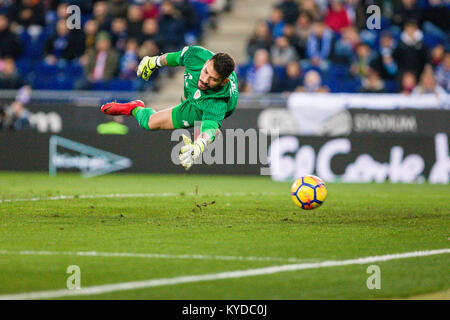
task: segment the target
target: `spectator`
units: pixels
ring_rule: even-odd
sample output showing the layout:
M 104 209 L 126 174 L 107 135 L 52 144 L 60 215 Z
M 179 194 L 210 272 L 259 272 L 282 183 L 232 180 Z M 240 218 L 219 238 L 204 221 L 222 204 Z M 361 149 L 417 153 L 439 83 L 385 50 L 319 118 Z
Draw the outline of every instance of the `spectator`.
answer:
M 417 84 L 417 80 L 416 76 L 414 72 L 406 71 L 401 75 L 401 84 L 400 93 L 404 95 L 410 95 L 416 86 Z
M 136 80 L 136 69 L 138 65 L 138 42 L 134 39 L 129 39 L 126 44 L 126 49 L 120 61 L 120 77 L 124 79 L 132 80 Z
M 9 8 L 8 15 L 10 20 L 22 27 L 28 28 L 30 26 L 36 26 L 45 27 L 45 10 L 43 5 L 41 1 L 27 0 L 18 0 Z
M 226 2 L 232 1 L 230 0 L 225 1 L 223 0 L 196 0 L 198 1 L 208 5 L 208 16 L 209 14 L 208 23 L 209 27 L 213 30 L 217 30 L 217 26 L 219 14 L 227 9 L 226 7 L 228 6 Z
M 447 94 L 445 90 L 437 83 L 435 77 L 432 67 L 428 64 L 424 69 L 424 71 L 420 78 L 419 84 L 416 86 L 412 92 L 413 96 L 415 94 L 421 95 L 419 94 L 434 94 L 441 98 L 445 98 Z
M 11 58 L 6 58 L 0 62 L 0 89 L 18 89 L 24 85 L 24 81 L 22 77 L 19 73 L 16 68 L 15 61 Z
M 253 33 L 248 41 L 247 46 L 247 51 L 248 57 L 253 57 L 255 53 L 258 49 L 263 49 L 270 50 L 272 43 L 272 36 L 267 24 L 263 21 L 259 21 L 256 25 L 255 29 Z
M 52 65 L 56 64 L 59 59 L 70 60 L 74 59 L 82 54 L 79 49 L 78 42 L 68 29 L 65 20 L 61 19 L 57 23 L 55 32 L 47 41 L 45 48 L 45 63 Z
M 312 19 L 311 15 L 307 12 L 301 12 L 296 22 L 295 29 L 296 34 L 298 38 L 298 43 L 296 47 L 297 48 L 299 57 L 303 58 L 306 56 L 306 52 L 307 40 L 312 30 Z
M 196 27 L 198 18 L 194 8 L 191 3 L 187 0 L 172 0 L 173 4 L 175 8 L 183 18 L 184 19 L 184 23 L 186 30 L 191 30 L 195 28 Z
M 316 21 L 321 19 L 321 14 L 320 9 L 315 0 L 302 0 L 299 5 L 300 11 L 306 13 L 311 17 L 313 21 Z
M 273 38 L 277 38 L 283 34 L 283 29 L 285 24 L 284 20 L 283 13 L 279 8 L 273 6 L 269 20 L 268 19 L 267 24 L 271 33 Z
M 151 19 L 157 19 L 159 16 L 159 8 L 157 4 L 153 1 L 145 1 L 141 8 L 143 17 L 144 20 Z
M 272 46 L 270 51 L 273 65 L 278 66 L 286 66 L 289 62 L 294 61 L 298 59 L 297 54 L 294 48 L 290 44 L 288 40 L 285 36 L 281 36 L 276 39 L 274 44 Z
M 159 30 L 163 35 L 164 33 L 165 45 L 161 50 L 168 52 L 177 50 L 184 45 L 184 37 L 185 27 L 184 22 L 177 11 L 172 3 L 168 0 L 164 0 L 161 5 L 161 14 L 159 22 Z
M 58 21 L 62 19 L 66 19 L 69 15 L 67 11 L 69 4 L 65 2 L 62 2 L 57 4 L 56 9 L 55 11 L 47 11 L 46 16 L 46 29 L 48 34 L 54 34 L 56 31 L 56 26 Z
M 299 15 L 299 6 L 296 2 L 295 0 L 283 0 L 276 6 L 282 11 L 284 19 L 283 20 L 288 24 L 294 24 L 296 21 Z
M 94 20 L 88 20 L 85 24 L 83 28 L 84 33 L 83 34 L 83 45 L 84 53 L 95 46 L 96 37 L 99 30 L 98 29 L 98 21 Z
M 300 91 L 302 83 L 302 74 L 299 63 L 295 61 L 291 61 L 286 67 L 286 77 L 275 77 L 273 91 L 276 92 L 281 92 L 285 93 L 290 92 Z
M 120 18 L 124 18 L 127 16 L 128 6 L 129 6 L 129 2 L 125 0 L 111 0 L 107 2 L 108 6 L 108 13 L 113 17 Z
M 117 17 L 119 18 L 115 18 L 112 20 L 111 29 L 111 38 L 112 46 L 118 50 L 120 52 L 124 52 L 128 37 L 127 26 L 127 21 L 125 18 Z
M 325 24 L 329 27 L 335 32 L 339 33 L 342 29 L 350 26 L 351 22 L 346 9 L 343 4 L 343 0 L 331 0 L 331 4 L 329 7 L 324 20 Z
M 448 30 L 450 30 L 450 26 L 449 13 L 450 8 L 448 0 L 428 0 L 428 5 L 425 9 L 421 11 L 423 15 L 422 18 L 424 22 L 423 27 L 424 31 L 428 33 L 438 37 L 441 41 L 445 41 L 446 46 L 450 45 L 450 40 L 448 36 Z
M 293 47 L 295 51 L 297 58 L 302 56 L 304 53 L 304 44 L 299 43 L 302 42 L 296 33 L 296 31 L 295 26 L 291 24 L 286 24 L 283 30 L 283 37 L 285 37 L 288 41 L 289 45 Z
M 95 83 L 107 81 L 113 78 L 116 72 L 119 60 L 119 57 L 115 49 L 111 48 L 111 43 L 109 34 L 105 32 L 100 32 L 97 37 L 95 49 L 91 49 L 86 53 L 85 72 L 85 78 L 77 84 L 77 89 L 91 89 Z
M 350 72 L 355 76 L 361 78 L 367 77 L 371 68 L 370 67 L 372 61 L 374 56 L 370 46 L 364 43 L 359 43 L 356 48 L 356 56 L 354 61 L 350 68 Z
M 273 68 L 269 61 L 270 57 L 268 51 L 264 49 L 258 49 L 255 53 L 252 65 L 247 73 L 246 80 L 246 84 L 244 88 L 244 92 L 265 93 L 270 91 L 272 85 L 273 75 Z
M 398 68 L 397 64 L 393 57 L 396 46 L 395 41 L 390 32 L 384 32 L 381 36 L 380 41 L 380 45 L 378 57 L 371 63 L 371 67 L 376 70 L 381 77 L 386 80 L 394 80 L 397 74 Z
M 156 43 L 152 40 L 145 40 L 142 44 L 138 51 L 139 59 L 141 59 L 146 56 L 154 56 L 160 54 L 160 49 Z
M 354 60 L 356 48 L 360 44 L 361 40 L 358 32 L 355 27 L 349 27 L 342 30 L 342 37 L 336 42 L 333 57 L 334 62 L 340 64 L 350 64 Z
M 145 20 L 143 24 L 140 41 L 142 43 L 146 41 L 147 40 L 152 40 L 156 43 L 158 47 L 163 48 L 168 46 L 165 42 L 164 38 L 159 31 L 159 25 L 157 20 L 153 18 L 148 18 L 150 19 Z
M 417 78 L 421 74 L 428 59 L 427 49 L 423 41 L 423 33 L 418 27 L 416 21 L 410 21 L 405 24 L 404 30 L 401 34 L 399 43 L 394 53 L 394 58 L 398 66 L 400 72 L 407 70 L 414 71 Z
M 3 130 L 19 131 L 26 130 L 31 128 L 29 119 L 30 115 L 29 111 L 27 110 L 22 102 L 16 100 L 9 106 L 8 106 L 4 112 L 4 118 L 2 122 Z
M 441 63 L 437 66 L 436 71 L 436 79 L 438 84 L 442 87 L 449 92 L 450 92 L 450 52 L 445 52 L 445 53 Z
M 108 12 L 108 5 L 106 1 L 99 1 L 94 4 L 93 11 L 93 19 L 97 21 L 99 27 L 99 31 L 109 31 L 111 28 L 111 18 Z
M 300 87 L 299 90 L 300 92 L 315 93 L 324 93 L 329 92 L 329 88 L 325 86 L 322 86 L 322 80 L 320 74 L 315 70 L 309 70 L 305 75 L 304 82 L 304 86 Z
M 129 37 L 137 39 L 140 39 L 143 21 L 143 13 L 141 10 L 140 6 L 136 5 L 130 5 L 128 9 L 127 17 L 128 23 L 128 33 Z
M 332 52 L 333 42 L 333 34 L 331 30 L 321 21 L 314 22 L 312 32 L 308 38 L 307 43 L 306 53 L 309 60 L 309 65 L 316 67 L 318 67 L 322 70 L 328 69 L 329 59 Z
M 9 20 L 6 15 L 0 14 L 0 59 L 7 57 L 11 57 L 15 59 L 19 56 L 22 50 L 21 44 L 15 35 L 11 31 L 9 25 Z
M 384 93 L 385 91 L 385 84 L 384 82 L 379 75 L 378 72 L 370 68 L 366 77 L 362 79 L 362 87 L 360 91 L 363 93 Z
M 398 4 L 394 9 L 394 13 L 392 19 L 393 23 L 402 28 L 405 26 L 406 22 L 412 20 L 416 21 L 420 26 L 422 22 L 422 13 L 417 3 L 417 0 L 401 0 Z
M 444 58 L 445 50 L 444 46 L 441 44 L 436 45 L 431 51 L 431 55 L 430 62 L 433 67 L 436 67 L 441 63 L 443 58 Z

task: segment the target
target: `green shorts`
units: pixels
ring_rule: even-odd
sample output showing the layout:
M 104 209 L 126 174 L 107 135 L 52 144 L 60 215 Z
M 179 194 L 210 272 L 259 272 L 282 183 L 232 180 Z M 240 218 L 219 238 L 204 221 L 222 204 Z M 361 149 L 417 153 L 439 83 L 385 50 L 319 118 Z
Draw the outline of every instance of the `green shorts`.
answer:
M 181 103 L 172 109 L 172 120 L 174 128 L 175 129 L 193 127 L 195 122 L 202 121 L 202 111 L 188 100 L 186 100 Z

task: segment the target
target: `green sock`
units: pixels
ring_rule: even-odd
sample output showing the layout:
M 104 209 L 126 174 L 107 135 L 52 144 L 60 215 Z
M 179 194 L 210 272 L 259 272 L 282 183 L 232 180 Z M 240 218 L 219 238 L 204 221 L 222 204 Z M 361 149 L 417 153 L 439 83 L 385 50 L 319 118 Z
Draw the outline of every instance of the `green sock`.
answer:
M 137 107 L 132 110 L 132 115 L 135 117 L 139 124 L 141 128 L 143 128 L 147 130 L 151 130 L 149 127 L 148 122 L 151 115 L 155 113 L 154 109 L 148 108 Z

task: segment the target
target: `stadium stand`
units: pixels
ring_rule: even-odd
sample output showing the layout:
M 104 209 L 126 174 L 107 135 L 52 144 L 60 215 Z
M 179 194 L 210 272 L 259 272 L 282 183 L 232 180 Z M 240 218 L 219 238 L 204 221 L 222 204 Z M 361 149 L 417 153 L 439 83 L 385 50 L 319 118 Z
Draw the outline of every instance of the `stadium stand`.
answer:
M 434 92 L 438 94 L 448 89 L 450 66 L 450 39 L 449 35 L 450 5 L 449 1 L 431 0 L 389 0 L 385 1 L 351 0 L 281 0 L 273 8 L 266 20 L 257 23 L 247 46 L 248 61 L 238 66 L 238 74 L 241 90 L 252 93 L 251 81 L 258 72 L 253 61 L 260 49 L 268 53 L 270 61 L 264 65 L 264 69 L 273 68 L 273 82 L 270 92 L 286 92 L 279 84 L 288 83 L 289 91 L 302 91 L 305 87 L 304 82 L 305 74 L 314 69 L 322 79 L 322 84 L 332 92 L 354 93 L 358 92 L 381 93 Z M 367 18 L 366 9 L 370 4 L 377 4 L 381 9 L 381 28 L 371 30 L 366 27 Z M 291 63 L 297 63 L 300 69 L 301 81 L 288 79 L 286 68 Z M 428 82 L 427 89 L 423 87 L 404 90 L 405 73 L 408 83 Z
M 158 90 L 158 76 L 153 77 L 148 83 L 135 78 L 134 73 L 135 66 L 142 57 L 180 49 L 185 45 L 201 43 L 205 30 L 216 23 L 213 19 L 220 13 L 215 10 L 214 0 L 114 0 L 110 1 L 66 0 L 9 0 L 0 2 L 0 89 L 17 89 L 27 83 L 34 89 L 71 90 L 76 89 L 99 90 L 132 91 Z M 70 9 L 70 5 L 77 5 L 81 10 L 80 29 L 69 29 L 65 22 L 75 12 Z M 230 10 L 231 5 L 227 5 L 225 10 Z

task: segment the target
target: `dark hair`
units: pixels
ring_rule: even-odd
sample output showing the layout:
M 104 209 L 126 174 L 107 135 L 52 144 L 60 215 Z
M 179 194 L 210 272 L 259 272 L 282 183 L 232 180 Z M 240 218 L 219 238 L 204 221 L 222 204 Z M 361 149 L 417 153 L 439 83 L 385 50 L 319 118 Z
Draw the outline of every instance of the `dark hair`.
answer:
M 212 62 L 213 60 L 213 66 L 215 71 L 219 74 L 222 79 L 225 79 L 234 71 L 235 67 L 235 63 L 233 59 L 229 54 L 225 53 L 216 53 L 211 59 Z

